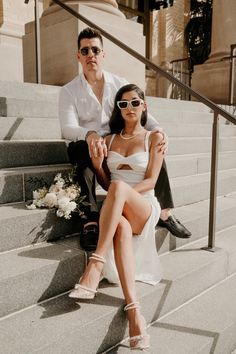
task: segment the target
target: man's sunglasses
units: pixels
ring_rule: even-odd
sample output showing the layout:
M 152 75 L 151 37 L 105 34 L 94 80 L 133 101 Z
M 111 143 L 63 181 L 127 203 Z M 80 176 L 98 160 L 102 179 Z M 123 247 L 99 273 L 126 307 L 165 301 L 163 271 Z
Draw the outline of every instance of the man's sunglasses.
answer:
M 120 109 L 124 109 L 128 108 L 129 104 L 132 108 L 140 107 L 139 106 L 144 104 L 144 101 L 141 99 L 133 99 L 129 101 L 127 100 L 117 101 L 117 105 Z
M 91 46 L 93 47 L 84 47 L 80 49 L 80 53 L 84 56 L 87 56 L 89 52 L 90 49 L 95 56 L 99 55 L 102 50 L 101 48 L 100 50 L 100 48 L 96 46 Z

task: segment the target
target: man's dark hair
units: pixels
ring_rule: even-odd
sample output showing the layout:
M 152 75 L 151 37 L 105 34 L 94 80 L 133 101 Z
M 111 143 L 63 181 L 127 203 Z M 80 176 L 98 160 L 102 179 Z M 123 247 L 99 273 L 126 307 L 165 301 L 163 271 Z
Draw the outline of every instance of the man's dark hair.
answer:
M 84 39 L 98 38 L 100 40 L 102 48 L 103 46 L 103 41 L 101 33 L 97 30 L 89 27 L 87 27 L 79 33 L 77 44 L 78 44 L 78 51 L 80 48 L 81 40 Z
M 123 100 L 122 99 L 122 97 L 124 93 L 132 91 L 135 91 L 138 95 L 140 99 L 145 100 L 144 92 L 136 85 L 134 84 L 127 84 L 119 89 L 115 97 L 115 99 L 113 111 L 109 122 L 110 130 L 112 134 L 116 134 L 120 133 L 123 128 L 124 130 L 124 120 L 121 114 L 121 112 L 118 106 L 117 105 L 117 101 Z M 142 112 L 141 121 L 141 125 L 144 127 L 147 121 L 147 110 L 146 110 Z

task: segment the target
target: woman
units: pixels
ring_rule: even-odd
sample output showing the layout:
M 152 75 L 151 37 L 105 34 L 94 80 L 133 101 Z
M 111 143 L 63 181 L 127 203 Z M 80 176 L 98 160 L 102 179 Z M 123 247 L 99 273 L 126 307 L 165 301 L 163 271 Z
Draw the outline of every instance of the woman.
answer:
M 137 301 L 135 286 L 135 280 L 155 284 L 160 281 L 160 266 L 155 244 L 155 226 L 160 215 L 160 207 L 154 195 L 154 187 L 160 171 L 163 159 L 163 155 L 158 146 L 163 136 L 157 132 L 148 132 L 144 127 L 147 117 L 147 108 L 143 92 L 136 85 L 130 84 L 122 87 L 117 93 L 115 100 L 115 105 L 110 122 L 110 126 L 112 135 L 107 136 L 106 140 L 92 141 L 89 147 L 93 165 L 99 182 L 108 192 L 100 213 L 99 228 L 99 239 L 96 251 L 92 254 L 88 265 L 81 279 L 69 296 L 80 299 L 90 299 L 94 298 L 101 276 L 106 278 L 111 282 L 117 282 L 119 278 L 126 302 L 126 309 L 129 323 L 130 347 L 136 349 L 143 349 L 149 347 L 149 337 L 146 333 L 146 325 L 144 317 L 141 315 L 139 305 Z

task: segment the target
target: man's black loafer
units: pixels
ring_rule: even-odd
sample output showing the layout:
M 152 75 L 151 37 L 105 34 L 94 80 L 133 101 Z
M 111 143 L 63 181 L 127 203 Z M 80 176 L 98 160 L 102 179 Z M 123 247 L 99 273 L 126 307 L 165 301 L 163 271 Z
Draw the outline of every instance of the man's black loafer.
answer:
M 80 240 L 80 244 L 83 249 L 87 251 L 94 251 L 96 248 L 98 240 L 99 232 L 98 225 L 94 224 L 91 224 L 84 227 L 82 233 L 81 231 Z
M 175 218 L 176 217 L 172 215 L 168 217 L 168 219 L 164 221 L 165 220 L 159 219 L 157 226 L 163 227 L 169 230 L 172 234 L 173 235 L 180 238 L 188 238 L 191 236 L 191 232 L 182 224 L 181 224 L 179 220 Z

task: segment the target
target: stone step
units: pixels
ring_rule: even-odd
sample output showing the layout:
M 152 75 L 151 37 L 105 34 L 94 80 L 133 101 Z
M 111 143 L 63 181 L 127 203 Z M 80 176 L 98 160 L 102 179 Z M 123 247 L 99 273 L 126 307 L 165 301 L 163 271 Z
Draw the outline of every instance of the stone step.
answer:
M 169 140 L 168 151 L 168 155 L 177 155 L 203 153 L 210 152 L 212 143 L 211 138 L 207 137 L 176 137 L 174 138 L 170 137 Z M 236 151 L 236 137 L 234 136 L 232 137 L 223 137 L 219 139 L 219 151 Z
M 180 207 L 175 208 L 172 212 L 192 233 L 191 238 L 187 239 L 183 239 L 174 237 L 167 229 L 159 227 L 156 233 L 156 243 L 157 249 L 160 254 L 176 249 L 191 242 L 195 241 L 208 235 L 209 219 L 209 200 L 205 200 L 200 202 Z M 226 196 L 218 197 L 216 205 L 216 230 L 219 231 L 236 225 L 236 193 L 233 193 Z
M 168 170 L 168 174 L 170 178 L 183 176 L 187 176 L 192 175 L 205 173 L 210 171 L 211 165 L 211 157 L 210 153 L 197 153 L 199 154 L 179 155 L 168 155 L 167 153 L 166 159 Z M 236 168 L 235 151 L 230 151 L 228 152 L 222 152 L 219 154 L 218 169 L 221 170 Z
M 59 86 L 45 85 L 43 84 L 25 83 L 9 81 L 4 81 L 0 80 L 0 97 L 22 99 L 24 100 L 26 98 L 30 100 L 39 101 L 50 101 L 56 103 L 58 99 L 59 92 L 61 87 Z
M 0 97 L 0 116 L 7 117 L 25 117 L 23 118 L 32 117 L 46 117 L 44 118 L 53 117 L 58 117 L 58 105 L 53 102 L 45 100 L 39 101 L 41 100 L 31 100 L 27 98 L 22 99 L 14 98 L 6 98 Z
M 1 129 L 0 136 L 0 140 L 48 140 L 61 139 L 61 131 L 59 122 L 57 118 L 43 118 L 39 117 L 35 118 L 13 117 L 0 117 L 0 123 Z
M 18 204 L 6 205 L 0 206 L 0 251 L 4 251 L 29 245 L 47 240 L 54 240 L 60 237 L 65 237 L 80 231 L 80 227 L 79 220 L 67 220 L 57 217 L 53 210 L 44 209 L 28 210 L 23 202 Z M 163 253 L 181 246 L 192 241 L 206 236 L 208 232 L 209 200 L 173 209 L 174 213 L 179 220 L 193 233 L 191 239 L 181 239 L 173 237 L 165 228 L 158 228 L 156 234 L 156 244 L 159 252 Z M 216 227 L 218 231 L 222 229 L 236 224 L 236 192 L 226 196 L 217 198 L 217 222 Z
M 0 292 L 1 304 L 0 317 L 49 298 L 69 290 L 74 286 L 84 269 L 86 257 L 85 252 L 77 247 L 76 250 L 61 242 L 57 244 L 43 243 L 6 252 L 0 253 L 0 267 L 1 271 L 0 280 Z M 6 294 L 12 294 L 8 297 L 4 296 Z
M 63 140 L 43 141 L 35 141 L 0 141 L 0 168 L 41 165 L 56 164 L 67 163 L 68 161 L 66 144 Z
M 101 353 L 120 341 L 127 335 L 125 315 L 122 310 L 123 298 L 120 288 L 104 283 L 96 299 L 90 302 L 79 302 L 69 298 L 66 294 L 41 302 L 36 305 L 2 318 L 1 323 L 1 340 L 4 354 L 13 353 L 23 354 L 35 352 L 44 354 L 65 353 L 78 353 L 78 349 L 82 354 Z M 204 251 L 200 248 L 205 244 L 205 240 L 191 244 L 177 251 L 166 254 L 160 257 L 164 272 L 162 281 L 155 287 L 137 282 L 137 289 L 144 315 L 148 322 L 152 322 L 163 316 L 227 277 L 231 270 L 236 272 L 236 267 L 229 268 L 230 261 L 232 265 L 236 257 L 236 241 L 232 231 L 230 240 L 231 244 L 230 251 L 222 249 L 214 253 Z M 32 256 L 32 263 L 39 262 L 46 264 L 50 261 L 50 255 L 45 256 L 44 252 L 36 251 Z M 30 292 L 24 289 L 19 285 L 11 290 L 13 294 L 17 289 L 17 295 L 20 296 L 19 288 L 26 296 L 30 296 Z M 54 282 L 54 276 L 49 283 L 49 289 Z M 22 256 L 30 257 L 30 250 Z M 223 231 L 220 236 L 222 241 L 224 237 Z M 57 278 L 59 272 L 55 270 Z M 14 281 L 10 282 L 14 288 Z M 5 296 L 4 300 L 8 301 Z M 38 297 L 42 294 L 38 293 Z
M 71 164 L 58 164 L 56 165 L 22 167 L 1 169 L 0 172 L 0 204 L 26 201 L 32 199 L 32 191 L 38 188 L 39 186 L 31 181 L 31 178 L 41 179 L 49 184 L 51 184 L 55 175 L 60 172 L 71 170 Z M 210 154 L 195 154 L 187 156 L 183 155 L 171 156 L 171 155 L 166 158 L 168 169 L 168 173 L 170 178 L 196 175 L 211 171 L 210 170 Z M 219 170 L 236 168 L 235 152 L 225 152 L 219 154 Z
M 22 117 L 0 117 L 0 124 L 1 128 L 0 135 L 0 140 L 40 140 L 61 139 L 61 132 L 59 120 L 55 116 L 54 118 L 30 117 L 26 118 Z M 163 128 L 169 137 L 210 137 L 212 133 L 212 124 L 200 123 L 196 122 L 193 124 L 187 123 L 183 124 L 173 121 L 171 123 L 167 121 L 165 116 L 162 125 Z M 236 126 L 220 124 L 220 136 L 236 136 Z
M 24 83 L 8 81 L 0 81 L 0 97 L 8 98 L 25 99 L 26 97 L 31 100 L 48 101 L 55 103 L 57 102 L 60 89 L 60 86 L 56 86 L 40 84 Z M 173 99 L 169 99 L 153 97 L 148 96 L 147 101 L 150 106 L 154 106 L 164 108 L 169 108 L 174 109 L 176 108 L 184 110 L 191 110 L 201 112 L 209 112 L 210 110 L 208 107 L 196 101 L 182 101 Z
M 185 123 L 187 124 L 182 124 L 165 122 L 164 124 L 163 122 L 163 127 L 165 131 L 169 137 L 211 137 L 212 135 L 212 124 L 206 124 L 196 122 L 195 124 Z M 220 124 L 219 129 L 219 136 L 221 137 L 225 137 L 236 136 L 236 126 L 232 125 Z
M 208 199 L 210 194 L 210 173 L 181 177 L 177 177 L 170 180 L 171 188 L 173 196 L 174 201 L 176 206 L 181 206 L 189 204 Z M 217 195 L 225 195 L 229 193 L 233 193 L 236 189 L 236 169 L 231 169 L 227 170 L 223 170 L 218 172 L 218 180 Z
M 0 206 L 0 251 L 4 251 L 26 246 L 48 240 L 53 240 L 80 232 L 81 226 L 80 221 L 76 217 L 69 220 L 57 217 L 54 210 L 43 209 L 29 210 L 26 207 L 25 203 L 16 203 L 18 204 L 4 205 Z
M 32 192 L 35 190 L 44 185 L 51 185 L 56 174 L 59 173 L 64 173 L 68 174 L 72 170 L 72 166 L 70 164 L 66 164 L 62 165 L 58 164 L 59 165 L 43 166 L 37 166 L 21 168 L 0 169 L 0 204 L 13 203 L 27 201 L 33 199 Z M 38 184 L 38 180 L 42 181 L 41 185 Z
M 57 140 L 43 141 L 32 140 L 28 141 L 0 141 L 0 168 L 27 166 L 63 163 L 69 162 L 68 161 L 65 141 L 61 140 Z M 203 137 L 199 138 L 195 137 L 169 137 L 169 144 L 168 155 L 184 155 L 210 152 L 211 148 L 211 138 L 207 137 Z M 219 144 L 219 151 L 225 152 L 226 151 L 236 151 L 236 136 L 231 136 L 229 137 L 221 138 Z
M 233 354 L 236 344 L 236 275 L 234 274 L 195 298 L 183 306 L 168 314 L 162 317 L 152 324 L 148 331 L 151 337 L 151 345 L 147 352 L 151 354 L 164 354 L 168 353 L 183 354 L 201 354 L 205 353 L 224 354 Z M 106 352 L 108 354 L 126 354 L 130 353 L 127 342 L 120 346 Z

